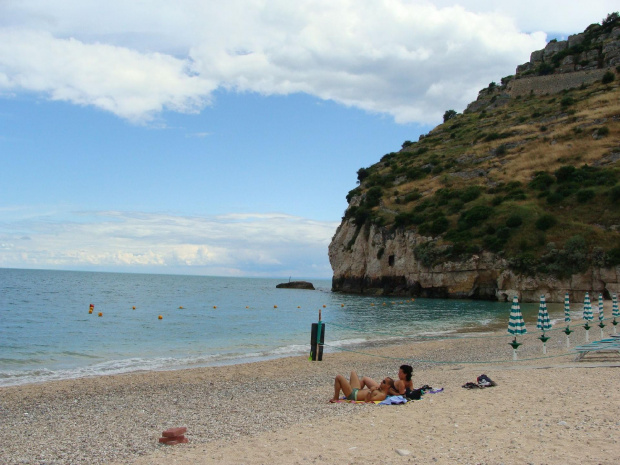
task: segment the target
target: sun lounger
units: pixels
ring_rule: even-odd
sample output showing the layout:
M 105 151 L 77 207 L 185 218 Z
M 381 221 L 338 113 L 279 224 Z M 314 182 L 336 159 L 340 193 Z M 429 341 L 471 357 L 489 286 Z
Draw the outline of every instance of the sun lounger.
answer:
M 578 353 L 574 361 L 579 361 L 583 359 L 585 355 L 591 352 L 614 351 L 618 352 L 620 355 L 620 340 L 617 338 L 610 338 L 592 342 L 591 343 L 575 347 L 575 351 Z

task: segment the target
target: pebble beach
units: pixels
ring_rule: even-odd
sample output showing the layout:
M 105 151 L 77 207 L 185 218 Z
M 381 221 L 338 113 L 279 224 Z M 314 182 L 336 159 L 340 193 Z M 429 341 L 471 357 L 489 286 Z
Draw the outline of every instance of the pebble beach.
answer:
M 395 345 L 367 348 L 362 352 L 326 353 L 322 362 L 311 362 L 305 357 L 292 357 L 247 364 L 86 378 L 0 388 L 0 416 L 5 437 L 0 453 L 1 464 L 111 464 L 300 464 L 317 463 L 338 464 L 377 461 L 382 463 L 543 464 L 563 464 L 577 461 L 583 464 L 614 464 L 620 454 L 620 355 L 613 353 L 590 354 L 578 363 L 565 346 L 564 334 L 556 333 L 548 345 L 547 357 L 543 359 L 540 342 L 531 335 L 519 350 L 520 362 L 513 362 L 509 336 L 505 332 L 494 334 L 462 334 L 463 338 L 423 341 L 408 341 Z M 428 385 L 443 391 L 403 405 L 385 406 L 370 404 L 327 403 L 333 392 L 333 378 L 338 373 L 348 375 L 351 370 L 378 379 L 387 375 L 396 376 L 399 365 L 413 359 L 415 387 Z M 184 426 L 190 443 L 168 446 L 157 443 L 163 430 Z M 496 387 L 468 390 L 461 387 L 483 373 L 497 383 Z M 571 336 L 575 344 L 583 343 L 583 330 Z

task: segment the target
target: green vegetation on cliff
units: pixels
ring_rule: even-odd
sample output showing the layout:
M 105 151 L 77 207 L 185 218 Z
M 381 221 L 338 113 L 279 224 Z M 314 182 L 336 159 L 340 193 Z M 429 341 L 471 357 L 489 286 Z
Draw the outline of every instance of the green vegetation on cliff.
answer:
M 416 257 L 424 264 L 430 266 L 446 259 L 462 260 L 487 250 L 507 258 L 513 270 L 526 274 L 549 274 L 565 276 L 582 271 L 591 265 L 606 267 L 620 265 L 620 107 L 618 68 L 611 68 L 597 82 L 547 95 L 511 96 L 507 84 L 513 77 L 503 79 L 501 87 L 493 82 L 481 95 L 474 109 L 461 114 L 448 110 L 444 116 L 444 122 L 416 142 L 404 141 L 401 151 L 385 154 L 377 164 L 358 170 L 359 185 L 346 196 L 350 204 L 343 219 L 351 219 L 360 229 L 372 223 L 393 230 L 405 228 L 434 239 L 415 250 Z M 609 30 L 620 21 L 616 15 L 600 28 L 590 27 L 585 45 L 596 42 L 595 31 Z

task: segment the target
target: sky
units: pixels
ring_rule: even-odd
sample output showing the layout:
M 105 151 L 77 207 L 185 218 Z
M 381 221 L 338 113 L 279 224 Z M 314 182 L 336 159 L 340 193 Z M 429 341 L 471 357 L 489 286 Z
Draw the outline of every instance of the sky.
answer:
M 135 0 L 0 0 L 0 267 L 262 277 L 331 278 L 327 249 L 346 209 L 346 194 L 357 185 L 357 172 L 437 126 L 448 108 L 462 112 L 491 81 L 498 82 L 553 38 L 564 39 L 617 10 L 617 1 L 342 0 Z

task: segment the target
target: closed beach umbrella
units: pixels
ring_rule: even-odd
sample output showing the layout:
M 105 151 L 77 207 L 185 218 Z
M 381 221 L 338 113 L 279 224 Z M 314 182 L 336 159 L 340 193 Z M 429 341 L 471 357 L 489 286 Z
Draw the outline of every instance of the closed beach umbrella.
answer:
M 570 309 L 569 292 L 565 293 L 564 302 L 564 311 L 565 317 L 564 321 L 569 324 L 571 321 L 570 313 Z
M 601 333 L 601 338 L 602 340 L 604 336 L 603 333 L 603 329 L 606 325 L 603 323 L 604 319 L 604 302 L 603 297 L 601 293 L 599 293 L 598 298 L 599 323 L 599 325 Z
M 513 348 L 513 360 L 517 360 L 517 354 L 516 350 L 521 343 L 517 343 L 516 336 L 526 334 L 527 332 L 521 311 L 517 296 L 514 296 L 511 308 L 508 329 L 508 333 L 512 334 L 514 338 L 511 344 Z
M 566 340 L 567 348 L 570 348 L 570 335 L 573 331 L 570 328 L 571 317 L 570 316 L 570 309 L 569 292 L 565 293 L 564 304 L 564 309 L 565 317 L 564 321 L 568 324 L 564 330 L 565 335 L 566 333 Z
M 588 323 L 593 320 L 593 314 L 589 294 L 587 291 L 584 299 L 583 318 L 586 322 L 584 326 L 586 330 L 586 337 L 585 339 L 587 343 L 589 340 L 589 331 L 590 327 Z
M 543 353 L 546 354 L 546 342 L 549 338 L 545 334 L 545 332 L 551 329 L 551 324 L 547 308 L 545 296 L 541 294 L 540 299 L 539 310 L 537 322 L 537 328 L 544 333 L 538 338 L 543 342 Z
M 620 311 L 618 305 L 617 294 L 613 294 L 612 297 L 612 315 L 614 318 L 613 322 L 614 328 L 614 334 L 617 334 L 616 330 L 616 326 L 619 322 L 615 319 L 620 317 Z

